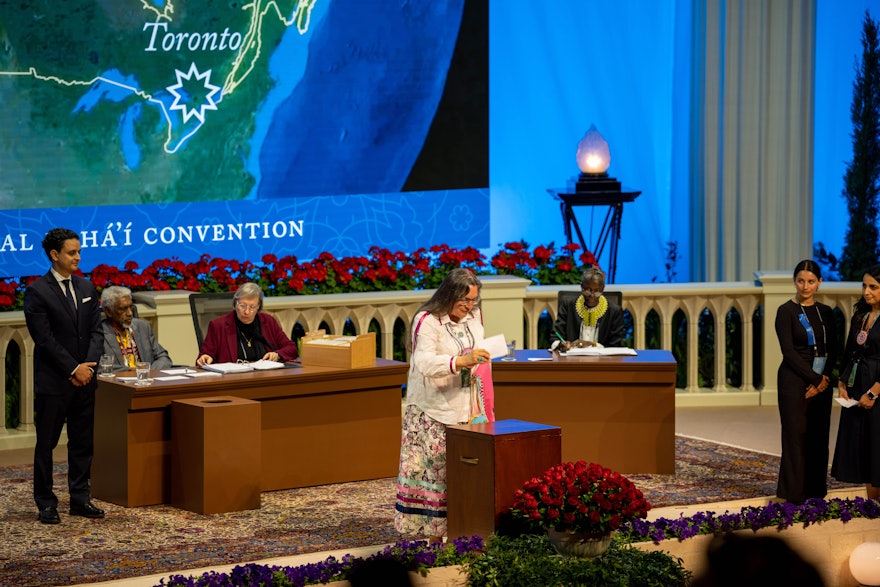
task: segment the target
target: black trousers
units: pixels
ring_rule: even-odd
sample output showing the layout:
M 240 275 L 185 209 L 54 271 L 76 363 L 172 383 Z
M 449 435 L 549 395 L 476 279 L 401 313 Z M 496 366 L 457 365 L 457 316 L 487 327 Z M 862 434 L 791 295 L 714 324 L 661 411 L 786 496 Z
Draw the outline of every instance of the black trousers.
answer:
M 805 390 L 801 388 L 802 383 L 779 388 L 778 402 L 781 421 L 781 441 L 782 451 L 777 492 L 777 496 L 796 503 L 802 503 L 808 498 L 820 498 L 826 496 L 828 471 L 831 404 L 837 391 L 830 386 L 825 391 L 810 399 L 804 399 Z
M 74 388 L 59 395 L 36 394 L 35 399 L 36 444 L 34 454 L 34 498 L 38 508 L 58 507 L 58 499 L 53 490 L 53 451 L 57 446 L 63 426 L 67 423 L 68 449 L 68 487 L 71 504 L 82 505 L 90 500 L 90 470 L 93 453 L 94 410 L 95 396 L 94 385 L 87 388 Z

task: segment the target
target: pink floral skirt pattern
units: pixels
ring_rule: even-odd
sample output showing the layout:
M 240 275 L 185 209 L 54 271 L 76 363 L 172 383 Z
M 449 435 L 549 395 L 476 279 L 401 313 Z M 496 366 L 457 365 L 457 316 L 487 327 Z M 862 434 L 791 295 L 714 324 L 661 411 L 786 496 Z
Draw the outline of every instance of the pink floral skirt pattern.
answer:
M 409 536 L 445 536 L 447 527 L 447 507 L 446 426 L 428 416 L 415 405 L 407 405 L 402 430 L 400 463 L 394 524 L 397 531 Z

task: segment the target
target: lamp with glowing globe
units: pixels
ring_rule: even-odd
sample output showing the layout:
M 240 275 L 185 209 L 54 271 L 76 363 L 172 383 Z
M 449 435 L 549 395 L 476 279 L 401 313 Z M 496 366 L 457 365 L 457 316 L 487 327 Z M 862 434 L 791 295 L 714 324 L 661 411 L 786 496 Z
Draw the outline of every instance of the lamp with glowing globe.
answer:
M 578 144 L 576 155 L 577 164 L 581 172 L 577 178 L 569 182 L 569 186 L 580 192 L 611 191 L 621 191 L 621 185 L 619 181 L 608 176 L 607 171 L 611 161 L 610 151 L 607 142 L 592 124 Z
M 849 564 L 850 571 L 859 584 L 865 586 L 880 586 L 880 543 L 876 542 L 866 542 L 857 546 L 850 555 Z

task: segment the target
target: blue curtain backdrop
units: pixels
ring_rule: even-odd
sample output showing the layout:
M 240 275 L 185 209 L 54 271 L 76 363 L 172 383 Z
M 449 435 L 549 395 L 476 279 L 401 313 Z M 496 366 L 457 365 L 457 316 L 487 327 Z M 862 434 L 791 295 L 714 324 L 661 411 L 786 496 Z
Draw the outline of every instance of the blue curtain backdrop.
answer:
M 675 2 L 536 2 L 495 0 L 490 9 L 490 179 L 492 211 L 491 234 L 493 245 L 522 237 L 531 244 L 565 241 L 558 203 L 545 191 L 549 188 L 561 187 L 578 172 L 575 160 L 576 144 L 593 123 L 609 144 L 612 160 L 608 173 L 629 188 L 643 192 L 634 203 L 624 206 L 616 282 L 646 282 L 656 277 L 663 282 L 663 245 L 672 238 L 671 194 L 674 132 L 673 121 L 676 17 Z M 595 242 L 607 209 L 579 207 L 576 212 L 587 243 Z
M 655 3 L 571 0 L 537 3 L 524 0 L 494 0 L 490 5 L 490 143 L 491 239 L 493 247 L 522 237 L 531 244 L 564 241 L 563 227 L 558 205 L 545 190 L 561 186 L 578 172 L 574 158 L 577 142 L 593 123 L 609 143 L 612 159 L 608 173 L 641 194 L 635 202 L 625 205 L 616 278 L 617 283 L 689 282 L 687 254 L 703 243 L 688 243 L 688 166 L 691 0 L 667 0 Z M 840 254 L 848 218 L 841 194 L 843 173 L 851 155 L 849 110 L 855 59 L 861 54 L 860 29 L 866 8 L 879 13 L 877 0 L 817 1 L 815 167 L 803 171 L 814 174 L 815 194 L 814 241 L 822 241 L 831 252 Z M 596 239 L 606 208 L 579 208 L 577 213 L 588 244 Z M 665 253 L 668 242 L 677 243 L 676 276 L 668 276 Z

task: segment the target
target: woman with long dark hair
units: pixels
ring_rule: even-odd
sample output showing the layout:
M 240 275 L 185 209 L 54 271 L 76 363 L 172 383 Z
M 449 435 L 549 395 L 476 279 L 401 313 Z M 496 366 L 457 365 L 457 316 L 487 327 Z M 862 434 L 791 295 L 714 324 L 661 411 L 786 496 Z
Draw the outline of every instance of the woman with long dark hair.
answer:
M 407 388 L 406 407 L 402 431 L 401 452 L 394 528 L 406 535 L 427 537 L 437 541 L 446 534 L 446 473 L 446 426 L 466 423 L 471 415 L 471 369 L 490 360 L 489 351 L 476 347 L 484 338 L 482 315 L 479 307 L 481 283 L 470 270 L 459 268 L 451 271 L 430 299 L 418 309 L 412 321 L 410 334 L 411 354 Z
M 880 313 L 880 265 L 874 265 L 865 272 L 862 283 L 862 296 L 856 303 L 841 367 L 838 389 L 840 398 L 855 400 L 856 404 L 841 411 L 838 433 L 831 473 L 836 480 L 849 483 L 865 483 L 868 499 L 880 499 L 880 409 L 875 405 L 880 394 L 880 327 L 875 326 Z

